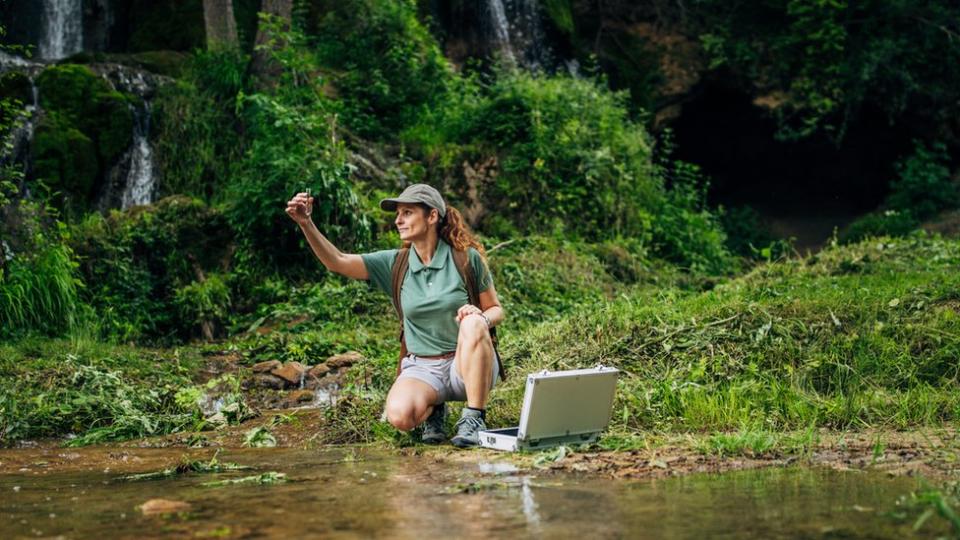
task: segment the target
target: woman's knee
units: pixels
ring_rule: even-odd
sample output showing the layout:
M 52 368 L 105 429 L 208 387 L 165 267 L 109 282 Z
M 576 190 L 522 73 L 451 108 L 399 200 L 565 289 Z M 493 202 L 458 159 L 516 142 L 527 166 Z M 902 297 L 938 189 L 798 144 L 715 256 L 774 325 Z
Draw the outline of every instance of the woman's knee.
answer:
M 467 317 L 461 321 L 458 339 L 458 345 L 463 346 L 473 346 L 490 342 L 490 337 L 489 330 L 484 320 L 479 317 Z
M 416 410 L 412 403 L 405 403 L 397 401 L 392 402 L 388 401 L 385 408 L 388 421 L 396 428 L 402 431 L 410 431 L 416 427 Z

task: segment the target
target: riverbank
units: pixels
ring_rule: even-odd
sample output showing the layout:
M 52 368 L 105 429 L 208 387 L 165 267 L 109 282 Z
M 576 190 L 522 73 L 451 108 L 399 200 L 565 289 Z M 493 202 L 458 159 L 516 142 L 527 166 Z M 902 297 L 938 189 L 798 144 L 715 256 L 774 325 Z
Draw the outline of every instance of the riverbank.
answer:
M 764 446 L 776 433 L 914 430 L 949 425 L 960 417 L 960 387 L 956 361 L 960 353 L 960 240 L 918 234 L 904 239 L 878 238 L 847 246 L 833 246 L 813 256 L 764 263 L 742 276 L 711 283 L 655 270 L 641 260 L 622 253 L 606 263 L 601 249 L 568 251 L 576 246 L 542 238 L 491 252 L 491 263 L 511 320 L 501 336 L 501 352 L 512 374 L 491 395 L 490 415 L 504 426 L 518 423 L 525 373 L 592 366 L 601 363 L 621 370 L 611 425 L 610 447 L 640 449 L 647 433 L 740 433 Z M 0 438 L 5 446 L 28 439 L 71 436 L 72 446 L 213 429 L 242 422 L 263 410 L 306 405 L 322 406 L 325 423 L 314 439 L 317 444 L 371 443 L 407 444 L 380 420 L 383 401 L 393 379 L 396 349 L 394 317 L 386 299 L 361 283 L 323 282 L 258 309 L 234 336 L 224 341 L 162 349 L 104 343 L 91 336 L 57 340 L 30 338 L 0 347 Z M 635 272 L 628 284 L 614 278 L 628 270 Z
M 376 450 L 397 457 L 417 455 L 439 466 L 478 462 L 503 462 L 525 472 L 541 474 L 568 473 L 615 479 L 655 479 L 703 473 L 717 474 L 743 470 L 800 466 L 846 471 L 871 471 L 893 476 L 912 476 L 938 483 L 956 479 L 960 473 L 960 432 L 953 426 L 919 428 L 908 431 L 870 429 L 857 431 L 818 430 L 780 433 L 719 432 L 713 433 L 651 433 L 640 435 L 629 448 L 617 449 L 608 447 L 615 442 L 609 435 L 593 446 L 553 448 L 539 452 L 507 453 L 483 449 L 459 450 L 447 444 L 435 446 L 417 444 L 412 437 L 405 437 L 400 444 L 382 442 L 359 445 L 328 445 L 317 442 L 328 427 L 323 410 L 315 409 L 266 410 L 261 417 L 216 431 L 181 433 L 111 444 L 65 449 L 62 440 L 50 439 L 23 443 L 19 448 L 0 450 L 0 474 L 14 473 L 51 474 L 109 469 L 117 473 L 140 473 L 178 466 L 178 462 L 208 458 L 218 452 L 250 448 L 250 434 L 269 426 L 273 449 L 309 450 L 332 448 Z

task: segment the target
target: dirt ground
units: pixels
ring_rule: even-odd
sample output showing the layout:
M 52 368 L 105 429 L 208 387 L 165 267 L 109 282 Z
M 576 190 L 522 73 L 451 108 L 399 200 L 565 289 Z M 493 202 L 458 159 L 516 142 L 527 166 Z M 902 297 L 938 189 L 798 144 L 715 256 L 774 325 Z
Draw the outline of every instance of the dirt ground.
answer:
M 414 454 L 425 455 L 440 462 L 457 462 L 489 459 L 508 460 L 522 470 L 535 470 L 541 474 L 553 471 L 621 479 L 659 478 L 697 473 L 720 473 L 738 470 L 797 465 L 825 467 L 841 470 L 879 470 L 891 475 L 918 475 L 934 481 L 956 479 L 960 473 L 960 433 L 954 428 L 928 429 L 912 431 L 891 431 L 873 430 L 850 432 L 820 430 L 810 443 L 796 451 L 773 450 L 759 454 L 721 455 L 703 450 L 710 434 L 651 434 L 641 439 L 641 448 L 625 450 L 604 450 L 597 447 L 533 453 L 505 454 L 485 449 L 459 450 L 449 445 L 431 446 L 417 445 L 394 449 L 398 455 Z M 323 414 L 318 408 L 267 412 L 238 426 L 195 434 L 185 433 L 77 449 L 64 448 L 61 441 L 28 442 L 15 449 L 0 450 L 0 473 L 35 471 L 40 474 L 86 470 L 112 470 L 116 472 L 134 472 L 170 466 L 171 449 L 183 449 L 176 456 L 200 459 L 208 456 L 213 448 L 241 448 L 247 431 L 271 421 L 274 415 L 293 415 L 295 420 L 277 423 L 271 429 L 279 447 L 313 448 L 323 446 L 316 440 L 323 427 Z M 149 449 L 167 449 L 160 454 Z

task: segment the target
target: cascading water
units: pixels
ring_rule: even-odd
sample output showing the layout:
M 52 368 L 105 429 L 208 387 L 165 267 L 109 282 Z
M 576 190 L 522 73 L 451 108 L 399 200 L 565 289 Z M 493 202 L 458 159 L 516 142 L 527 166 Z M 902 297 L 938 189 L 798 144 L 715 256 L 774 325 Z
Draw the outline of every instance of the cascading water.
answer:
M 122 66 L 116 66 L 109 71 L 102 74 L 115 88 L 124 92 L 136 95 L 142 99 L 140 106 L 130 106 L 135 117 L 131 146 L 108 174 L 104 192 L 101 196 L 99 205 L 102 209 L 119 207 L 126 209 L 132 206 L 152 203 L 156 182 L 153 159 L 153 153 L 149 140 L 151 113 L 150 101 L 158 83 L 158 77 Z
M 518 65 L 532 71 L 549 69 L 554 63 L 553 53 L 550 49 L 542 21 L 543 14 L 537 0 L 488 0 L 486 9 L 489 17 L 490 39 L 495 45 L 494 49 L 502 51 L 505 61 L 515 66 Z
M 516 60 L 510 40 L 510 33 L 505 10 L 502 0 L 490 0 L 489 5 L 494 41 L 504 56 L 506 61 L 511 65 L 516 66 Z
M 148 139 L 150 120 L 150 108 L 149 103 L 145 101 L 142 108 L 134 108 L 135 120 L 134 126 L 133 143 L 124 159 L 129 159 L 129 169 L 122 198 L 122 210 L 137 205 L 147 204 L 151 202 L 154 182 L 152 152 Z
M 83 23 L 82 0 L 43 0 L 43 15 L 44 23 L 38 48 L 39 58 L 53 60 L 60 59 L 83 50 Z

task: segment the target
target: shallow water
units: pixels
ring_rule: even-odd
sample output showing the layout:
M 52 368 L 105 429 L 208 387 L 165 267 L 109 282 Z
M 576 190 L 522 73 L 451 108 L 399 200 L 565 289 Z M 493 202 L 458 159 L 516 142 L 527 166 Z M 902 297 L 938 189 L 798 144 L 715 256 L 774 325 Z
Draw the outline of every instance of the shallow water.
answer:
M 218 458 L 256 467 L 254 471 L 185 475 L 159 480 L 121 481 L 123 474 L 152 471 L 177 464 L 184 452 L 174 449 L 56 449 L 40 455 L 34 450 L 0 451 L 0 538 L 65 536 L 71 538 L 290 537 L 360 537 L 421 538 L 426 537 L 673 538 L 896 538 L 932 536 L 932 532 L 913 533 L 910 523 L 898 523 L 888 516 L 899 496 L 919 487 L 918 480 L 867 473 L 800 468 L 772 469 L 643 481 L 625 481 L 521 471 L 491 452 L 456 453 L 454 462 L 441 462 L 429 455 L 401 456 L 379 450 L 346 447 L 320 450 L 265 449 L 225 451 Z M 268 471 L 286 472 L 289 481 L 280 484 L 203 487 L 202 483 Z M 189 502 L 190 510 L 182 514 L 145 515 L 136 507 L 154 497 Z M 190 451 L 192 458 L 210 459 L 212 450 Z

